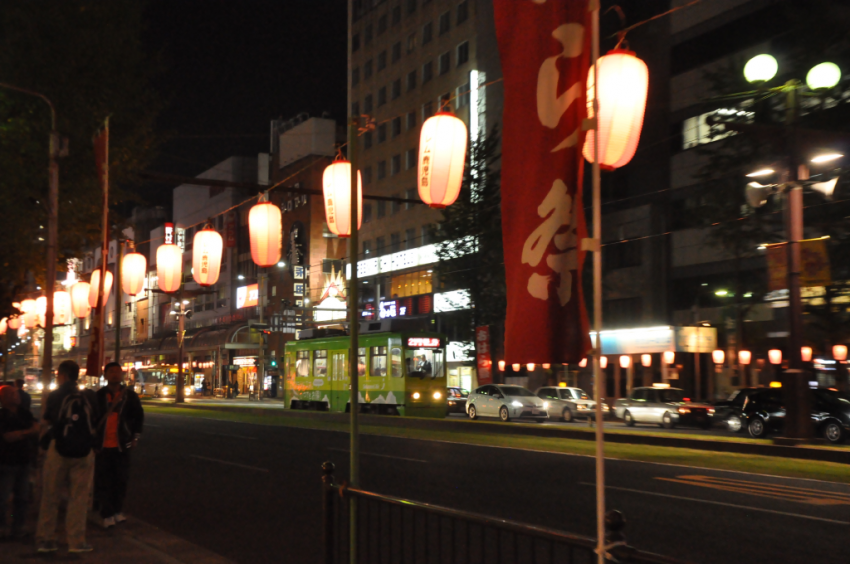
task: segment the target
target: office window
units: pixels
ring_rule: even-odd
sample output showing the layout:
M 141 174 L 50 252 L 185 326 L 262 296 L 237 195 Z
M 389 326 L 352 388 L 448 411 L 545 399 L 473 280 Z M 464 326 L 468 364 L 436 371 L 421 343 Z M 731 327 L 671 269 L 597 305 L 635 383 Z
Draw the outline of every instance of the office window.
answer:
M 388 19 L 386 13 L 378 18 L 378 25 L 377 34 L 380 35 L 387 30 L 387 25 Z
M 369 240 L 364 240 L 362 244 L 362 254 L 366 257 L 368 258 L 372 253 L 373 249 L 372 248 L 372 242 Z M 365 221 L 365 216 L 364 218 L 364 223 Z
M 373 143 L 373 134 L 370 130 L 363 135 L 364 143 L 364 147 L 365 149 L 369 149 L 372 147 Z
M 359 116 L 360 114 L 360 109 L 359 102 L 356 102 L 356 101 L 352 103 L 351 111 L 351 115 L 354 116 Z
M 401 241 L 399 233 L 392 233 L 390 236 L 391 243 L 391 247 L 390 251 L 393 253 L 397 252 L 401 250 Z
M 405 154 L 406 155 L 405 162 L 405 167 L 407 171 L 417 166 L 417 151 L 414 147 L 413 149 L 408 149 Z
M 373 107 L 373 98 L 371 94 L 370 94 L 365 97 L 364 102 L 364 112 L 368 114 L 372 111 Z
M 378 92 L 377 106 L 380 107 L 387 103 L 387 91 L 386 87 L 381 87 Z
M 401 94 L 401 79 L 396 79 L 392 84 L 392 91 L 391 96 L 393 100 L 399 98 Z
M 386 201 L 384 200 L 379 200 L 376 202 L 377 210 L 377 218 L 379 219 L 385 217 L 386 213 Z
M 623 243 L 610 244 L 605 246 L 603 252 L 603 268 L 607 271 L 623 268 L 639 266 L 643 263 L 641 254 L 642 248 L 642 241 L 637 240 Z
M 371 58 L 364 63 L 363 69 L 363 73 L 364 79 L 368 79 L 372 77 L 373 71 L 373 62 Z
M 418 191 L 415 187 L 410 189 L 406 190 L 405 197 L 408 200 L 416 200 L 418 197 Z M 405 202 L 405 209 L 409 210 L 413 208 L 416 204 L 409 202 Z
M 398 42 L 393 45 L 392 50 L 392 56 L 391 54 L 392 63 L 395 63 L 399 61 L 401 57 L 401 42 Z
M 434 62 L 430 61 L 423 66 L 422 71 L 422 83 L 425 84 L 433 78 L 433 63 Z
M 422 44 L 424 45 L 430 42 L 433 38 L 433 23 L 429 22 L 423 26 L 422 40 Z
M 399 203 L 396 201 L 391 201 L 390 204 L 390 214 L 393 215 L 397 213 L 399 211 L 400 207 Z M 390 196 L 394 198 L 398 198 L 400 197 L 398 193 L 395 193 Z
M 451 15 L 449 11 L 447 11 L 440 16 L 439 21 L 439 35 L 442 35 L 450 31 L 450 23 Z
M 385 49 L 378 55 L 377 64 L 377 72 L 385 69 L 387 65 L 387 53 Z
M 416 112 L 412 111 L 407 114 L 407 130 L 411 130 L 417 127 Z
M 363 216 L 362 220 L 364 224 L 365 223 L 371 222 L 372 218 L 372 207 L 371 203 L 362 203 L 362 212 Z
M 391 123 L 392 133 L 392 137 L 395 138 L 401 134 L 401 117 L 394 117 Z
M 376 238 L 376 255 L 380 256 L 386 253 L 386 248 L 385 237 L 381 236 Z
M 405 237 L 406 249 L 411 249 L 416 247 L 416 231 L 413 227 L 405 230 Z
M 439 56 L 439 74 L 442 75 L 447 73 L 450 69 L 450 54 L 451 53 L 447 52 Z
M 351 83 L 352 87 L 356 86 L 359 84 L 360 80 L 360 71 L 359 67 L 354 69 L 353 68 L 351 75 Z
M 386 161 L 379 161 L 377 167 L 377 176 L 378 180 L 385 179 L 387 170 Z M 382 202 L 378 201 L 378 218 L 383 217 L 383 214 L 381 212 Z
M 352 36 L 352 52 L 356 52 L 359 50 L 360 46 L 360 34 L 356 34 Z
M 407 41 L 407 52 L 408 54 L 414 51 L 415 50 L 416 40 L 416 33 L 414 32 L 409 35 Z
M 382 122 L 377 128 L 377 133 L 378 143 L 382 143 L 386 141 L 387 137 L 387 124 Z
M 462 23 L 468 19 L 469 13 L 469 0 L 465 0 L 459 4 L 457 8 L 457 23 L 458 25 Z
M 468 62 L 469 58 L 469 42 L 467 41 L 460 44 L 457 49 L 457 66 L 460 66 Z
M 364 185 L 371 184 L 372 180 L 372 166 L 367 166 L 362 169 L 362 180 Z
M 421 228 L 421 239 L 420 244 L 424 246 L 431 243 L 431 239 L 432 239 L 431 235 L 432 227 L 431 225 L 423 225 Z
M 434 114 L 433 102 L 429 101 L 422 105 L 423 121 L 425 121 Z
M 366 26 L 364 33 L 364 44 L 367 45 L 371 44 L 373 36 L 373 28 L 372 24 L 370 24 Z
M 417 74 L 415 70 L 408 73 L 407 78 L 407 91 L 410 91 L 416 88 L 416 76 Z
M 460 86 L 456 89 L 456 93 L 455 102 L 456 108 L 461 108 L 469 105 L 470 101 L 470 83 L 467 83 Z
M 400 23 L 401 19 L 401 7 L 402 6 L 398 5 L 393 8 L 392 13 L 392 25 L 396 25 Z
M 395 175 L 399 173 L 401 169 L 401 155 L 397 154 L 392 157 L 391 162 L 391 175 Z
M 411 14 L 415 12 L 417 3 L 416 0 L 407 0 L 406 5 L 408 14 Z

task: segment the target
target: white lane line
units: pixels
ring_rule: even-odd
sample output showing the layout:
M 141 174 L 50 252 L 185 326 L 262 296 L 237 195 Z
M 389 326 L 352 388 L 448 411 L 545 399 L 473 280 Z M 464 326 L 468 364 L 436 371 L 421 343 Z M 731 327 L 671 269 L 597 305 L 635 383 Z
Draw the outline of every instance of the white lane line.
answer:
M 377 453 L 361 452 L 360 455 L 379 457 L 388 458 L 420 463 L 429 463 L 425 460 L 403 457 L 391 455 L 379 454 Z M 350 451 L 346 449 L 334 448 L 327 447 L 327 450 L 341 452 L 348 454 Z
M 268 469 L 251 466 L 233 462 L 197 455 L 191 454 L 187 456 L 194 458 L 207 461 L 216 462 L 222 464 L 229 465 L 246 469 L 268 473 L 270 471 Z
M 259 440 L 259 437 L 253 437 L 241 435 L 221 433 L 209 432 L 200 432 L 203 434 L 214 436 L 233 438 L 241 439 L 254 440 Z
M 621 487 L 609 486 L 606 485 L 606 489 L 622 491 L 641 494 L 687 501 L 698 502 L 728 507 L 750 511 L 755 511 L 818 521 L 848 526 L 850 522 L 793 513 L 728 503 L 710 500 L 673 495 Z M 595 487 L 595 483 L 579 482 L 579 485 L 590 486 Z

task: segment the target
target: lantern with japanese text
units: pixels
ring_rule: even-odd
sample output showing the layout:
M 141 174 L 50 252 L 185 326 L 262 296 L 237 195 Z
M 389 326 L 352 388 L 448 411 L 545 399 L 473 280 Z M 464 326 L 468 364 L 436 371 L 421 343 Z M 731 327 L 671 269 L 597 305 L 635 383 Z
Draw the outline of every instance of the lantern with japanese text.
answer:
M 179 246 L 172 244 L 164 244 L 158 247 L 156 257 L 157 268 L 158 286 L 161 291 L 168 293 L 176 292 L 181 287 L 183 260 L 182 251 Z
M 813 354 L 813 350 L 811 347 L 805 346 L 801 348 L 801 360 L 804 362 L 811 362 Z
M 281 257 L 282 225 L 281 212 L 279 207 L 268 201 L 262 201 L 252 207 L 249 213 L 249 234 L 252 260 L 260 267 L 269 267 L 277 264 Z
M 749 365 L 751 362 L 752 355 L 751 351 L 747 350 L 740 350 L 738 353 L 738 360 L 741 365 Z
M 197 232 L 194 237 L 193 248 L 193 278 L 201 286 L 210 286 L 216 283 L 219 277 L 222 257 L 223 241 L 221 235 L 214 230 L 210 224 L 204 229 Z
M 839 344 L 832 347 L 833 357 L 836 361 L 845 361 L 847 358 L 848 350 L 847 346 Z
M 782 351 L 778 349 L 772 349 L 768 351 L 768 357 L 771 364 L 778 365 L 782 363 Z
M 418 191 L 423 202 L 433 208 L 439 209 L 444 208 L 454 203 L 460 192 L 463 177 L 468 135 L 466 125 L 458 117 L 446 112 L 439 112 L 423 123 L 420 137 L 418 171 Z
M 675 361 L 675 352 L 673 351 L 664 351 L 663 353 L 663 357 L 664 363 L 669 365 L 674 363 Z
M 71 287 L 71 303 L 74 315 L 78 318 L 84 318 L 88 316 L 91 310 L 91 306 L 89 302 L 90 284 L 82 281 L 75 284 Z
M 324 169 L 323 178 L 323 191 L 326 219 L 329 230 L 340 237 L 350 237 L 351 233 L 351 162 L 340 158 Z M 358 230 L 362 224 L 362 179 L 359 169 L 357 175 L 357 182 Z
M 121 278 L 122 288 L 125 293 L 131 296 L 135 296 L 142 292 L 147 271 L 147 261 L 145 256 L 137 252 L 130 252 L 124 256 L 122 263 Z
M 642 354 L 641 356 L 641 360 L 642 366 L 647 367 L 651 367 L 652 363 L 652 358 L 651 354 Z
M 63 290 L 54 292 L 53 310 L 54 316 L 54 325 L 64 325 L 71 322 L 72 318 L 71 303 L 71 297 L 69 293 Z
M 725 362 L 725 354 L 723 350 L 717 349 L 712 352 L 712 359 L 714 364 L 721 365 Z
M 640 136 L 646 104 L 648 87 L 648 67 L 629 50 L 614 49 L 598 60 L 598 74 L 599 114 L 597 122 L 597 130 L 588 131 L 583 149 L 584 156 L 590 162 L 594 162 L 594 141 L 597 131 L 600 132 L 598 145 L 600 168 L 611 170 L 624 166 L 631 160 L 635 153 Z M 592 65 L 587 78 L 587 98 L 588 118 L 593 118 L 594 84 L 595 73 Z
M 89 304 L 91 308 L 97 307 L 101 271 L 99 268 L 93 271 L 91 278 L 89 294 Z M 101 307 L 104 307 L 108 300 L 113 284 L 113 274 L 108 270 L 106 270 L 104 281 Z

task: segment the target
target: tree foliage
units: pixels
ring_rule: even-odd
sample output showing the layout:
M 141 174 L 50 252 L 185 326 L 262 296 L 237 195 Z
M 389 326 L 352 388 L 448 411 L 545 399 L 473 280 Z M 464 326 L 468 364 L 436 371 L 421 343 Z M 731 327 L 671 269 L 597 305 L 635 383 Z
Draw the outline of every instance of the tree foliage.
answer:
M 58 258 L 60 271 L 64 260 L 78 254 L 82 247 L 98 240 L 101 226 L 101 198 L 95 170 L 92 138 L 107 117 L 110 121 L 110 176 L 111 204 L 137 197 L 125 189 L 134 182 L 134 175 L 151 161 L 157 143 L 153 128 L 161 104 L 149 81 L 157 69 L 156 59 L 144 51 L 141 42 L 144 3 L 133 0 L 64 0 L 60 2 L 20 0 L 5 0 L 0 6 L 0 82 L 39 92 L 51 100 L 56 110 L 56 130 L 69 141 L 69 156 L 59 160 Z M 15 295 L 31 282 L 44 280 L 47 230 L 48 154 L 50 115 L 47 105 L 37 98 L 0 87 L 0 220 L 5 234 L 0 239 L 0 312 L 6 314 Z

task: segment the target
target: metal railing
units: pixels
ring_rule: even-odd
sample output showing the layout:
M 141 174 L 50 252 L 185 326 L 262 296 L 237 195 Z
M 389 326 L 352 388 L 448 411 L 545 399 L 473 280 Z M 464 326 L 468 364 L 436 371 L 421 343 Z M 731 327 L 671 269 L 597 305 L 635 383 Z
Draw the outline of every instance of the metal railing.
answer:
M 460 510 L 383 495 L 334 483 L 334 463 L 326 462 L 322 465 L 323 501 L 323 564 L 344 564 L 352 562 L 367 564 L 399 563 L 422 564 L 442 563 L 461 564 L 593 564 L 596 560 L 596 540 L 552 529 Z M 611 511 L 606 516 L 608 561 L 613 563 L 646 564 L 686 564 L 679 560 L 637 550 L 627 545 L 623 535 L 624 520 L 619 512 Z M 356 499 L 357 559 L 350 558 L 350 508 L 352 499 Z

